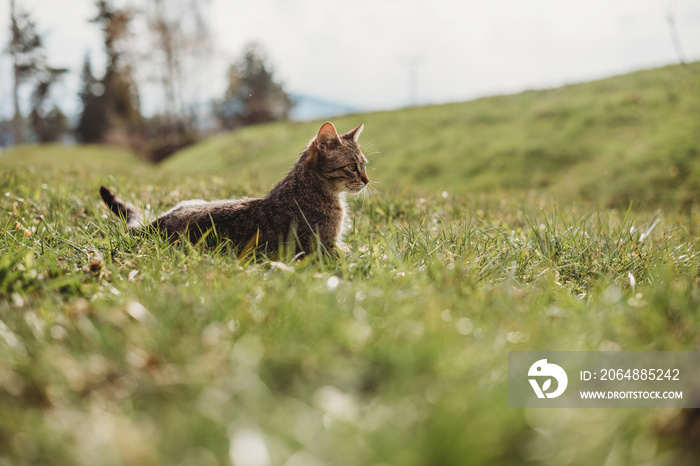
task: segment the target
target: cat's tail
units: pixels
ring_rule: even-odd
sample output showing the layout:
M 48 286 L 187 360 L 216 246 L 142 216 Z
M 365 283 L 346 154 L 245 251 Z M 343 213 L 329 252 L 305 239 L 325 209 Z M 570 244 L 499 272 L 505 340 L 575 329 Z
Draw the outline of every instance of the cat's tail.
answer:
M 100 194 L 107 207 L 116 215 L 121 218 L 125 219 L 130 230 L 137 231 L 141 229 L 142 225 L 140 221 L 140 212 L 135 206 L 123 200 L 117 196 L 105 186 L 101 186 L 100 190 Z

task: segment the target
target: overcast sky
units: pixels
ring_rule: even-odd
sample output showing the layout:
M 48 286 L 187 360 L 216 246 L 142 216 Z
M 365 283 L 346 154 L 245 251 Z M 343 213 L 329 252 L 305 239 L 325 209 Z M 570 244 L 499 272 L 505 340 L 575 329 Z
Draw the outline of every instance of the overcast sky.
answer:
M 678 62 L 666 19 L 672 4 L 677 21 L 677 30 L 686 60 L 700 60 L 700 0 L 509 0 L 483 1 L 461 0 L 358 0 L 348 1 L 308 0 L 210 0 L 209 15 L 215 51 L 200 89 L 202 99 L 224 94 L 226 65 L 239 56 L 244 45 L 255 40 L 263 44 L 276 73 L 288 91 L 313 96 L 363 109 L 391 109 L 410 103 L 409 63 L 414 63 L 415 80 L 414 97 L 421 104 L 464 100 L 497 93 L 507 93 L 532 88 L 548 88 L 640 69 Z M 33 14 L 44 37 L 51 63 L 68 67 L 75 73 L 60 88 L 66 112 L 77 111 L 78 72 L 86 51 L 91 51 L 94 67 L 99 70 L 103 61 L 99 30 L 87 21 L 95 12 L 93 0 L 15 0 Z M 11 73 L 7 56 L 0 58 L 0 116 L 10 115 Z M 9 0 L 0 0 L 0 38 L 4 45 L 8 39 Z M 142 87 L 142 99 L 146 106 L 156 107 L 157 94 Z M 116 4 L 144 5 L 145 0 L 128 2 L 120 0 Z

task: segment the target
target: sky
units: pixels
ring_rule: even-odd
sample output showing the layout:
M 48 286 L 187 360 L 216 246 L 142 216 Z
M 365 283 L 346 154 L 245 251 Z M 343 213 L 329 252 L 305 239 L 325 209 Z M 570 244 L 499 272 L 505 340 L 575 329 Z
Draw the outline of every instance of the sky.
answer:
M 240 55 L 245 45 L 253 41 L 263 44 L 275 74 L 289 92 L 316 97 L 362 110 L 394 109 L 408 105 L 468 100 L 482 96 L 554 87 L 677 62 L 679 57 L 671 38 L 667 17 L 672 10 L 685 61 L 700 60 L 700 0 L 410 0 L 363 0 L 343 1 L 313 0 L 208 0 L 208 14 L 214 51 L 202 68 L 195 95 L 204 100 L 224 95 L 226 67 Z M 44 37 L 50 63 L 70 68 L 73 72 L 58 89 L 61 105 L 68 114 L 78 111 L 78 77 L 85 52 L 90 51 L 94 69 L 100 69 L 104 61 L 99 30 L 87 21 L 95 12 L 93 0 L 15 0 L 33 14 Z M 0 118 L 11 114 L 11 69 L 7 55 L 0 57 Z M 9 37 L 9 0 L 0 0 L 0 40 L 5 45 Z M 145 112 L 158 108 L 160 95 L 153 86 L 143 86 L 141 92 Z M 117 4 L 145 5 L 146 0 L 116 0 Z

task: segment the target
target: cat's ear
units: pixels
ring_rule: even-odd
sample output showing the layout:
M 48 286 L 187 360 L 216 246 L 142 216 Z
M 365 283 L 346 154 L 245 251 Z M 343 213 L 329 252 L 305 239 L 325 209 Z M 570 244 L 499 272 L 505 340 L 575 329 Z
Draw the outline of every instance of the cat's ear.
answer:
M 330 122 L 325 122 L 321 127 L 316 137 L 317 144 L 321 146 L 327 146 L 340 139 L 339 138 L 335 126 Z
M 336 129 L 332 123 L 326 122 L 321 127 L 317 135 L 310 142 L 306 150 L 308 155 L 307 158 L 307 163 L 311 165 L 315 165 L 318 159 L 319 153 L 325 153 L 332 144 L 340 141 Z
M 362 133 L 364 126 L 364 124 L 360 124 L 359 126 L 348 132 L 343 135 L 342 137 L 351 139 L 355 142 L 357 142 L 361 133 Z

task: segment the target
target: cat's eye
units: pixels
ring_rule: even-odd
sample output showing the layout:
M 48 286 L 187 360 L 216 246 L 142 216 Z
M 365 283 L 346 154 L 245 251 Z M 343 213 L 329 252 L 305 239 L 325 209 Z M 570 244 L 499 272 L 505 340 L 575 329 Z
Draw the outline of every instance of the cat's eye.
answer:
M 350 163 L 340 168 L 340 169 L 347 170 L 359 173 L 360 167 L 359 169 L 359 164 L 352 162 L 354 163 Z
M 365 165 L 365 163 L 357 163 L 353 162 L 337 168 L 326 171 L 329 173 L 342 170 L 346 170 L 361 174 L 364 169 Z

